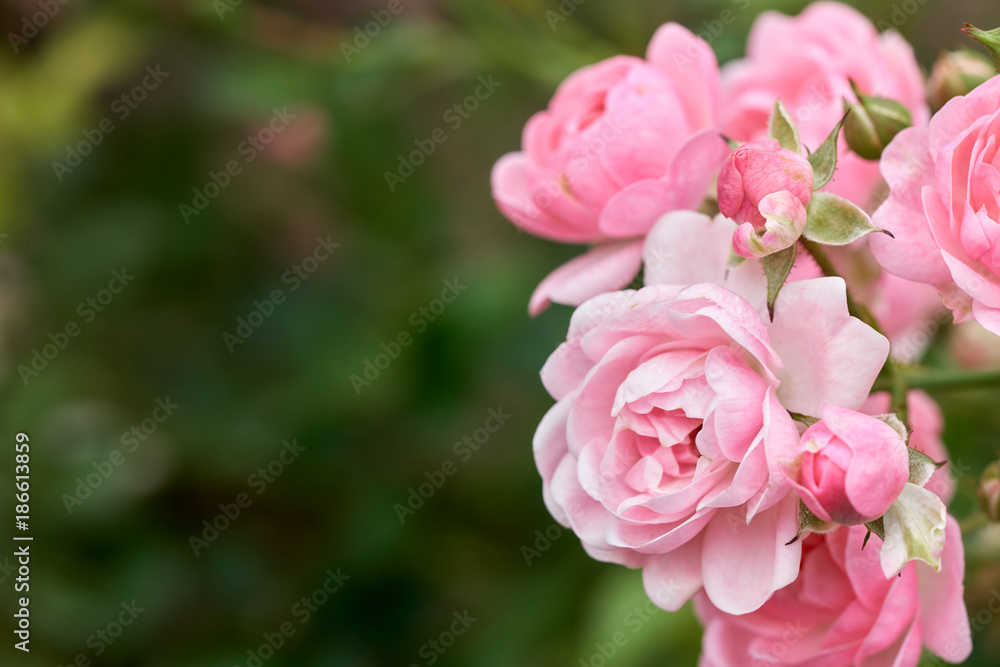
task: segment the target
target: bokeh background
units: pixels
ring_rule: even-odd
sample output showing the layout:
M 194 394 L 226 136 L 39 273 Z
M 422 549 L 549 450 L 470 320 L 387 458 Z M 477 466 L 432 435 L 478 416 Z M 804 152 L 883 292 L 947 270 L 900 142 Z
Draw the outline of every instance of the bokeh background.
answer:
M 722 62 L 740 55 L 752 18 L 768 8 L 797 14 L 803 1 L 549 0 L 401 0 L 402 13 L 374 29 L 388 1 L 5 0 L 0 12 L 0 280 L 0 399 L 3 543 L 13 534 L 13 434 L 25 430 L 32 443 L 32 651 L 13 650 L 13 546 L 0 548 L 2 665 L 217 666 L 601 665 L 598 646 L 624 630 L 629 640 L 607 663 L 625 667 L 696 664 L 701 633 L 690 611 L 646 613 L 639 573 L 588 559 L 574 536 L 558 530 L 544 508 L 530 447 L 533 430 L 551 403 L 536 373 L 566 332 L 570 311 L 557 306 L 535 320 L 526 317 L 527 296 L 547 271 L 579 251 L 520 234 L 495 211 L 488 192 L 492 161 L 519 146 L 521 126 L 571 70 L 615 53 L 640 53 L 657 26 L 672 19 L 706 35 Z M 1000 11 L 992 0 L 875 0 L 862 3 L 871 19 L 897 25 L 927 67 L 941 49 L 965 46 L 961 22 L 1000 25 Z M 1000 393 L 941 394 L 960 489 L 954 512 L 974 523 L 976 476 L 1000 451 Z M 1000 536 L 990 530 L 969 533 L 968 604 L 973 615 L 1000 589 Z M 439 127 L 447 139 L 401 182 L 387 183 L 385 175 Z M 989 622 L 977 636 L 972 665 L 995 665 L 1000 651 L 1000 623 Z M 301 600 L 323 587 L 328 571 L 350 577 L 304 621 Z M 295 631 L 272 656 L 258 647 L 287 621 Z M 473 109 L 453 110 L 480 86 L 480 77 L 499 84 Z M 947 366 L 951 332 L 945 326 L 929 359 Z M 132 601 L 143 610 L 120 634 L 113 623 Z M 221 188 L 205 187 L 232 160 L 241 170 Z M 712 23 L 724 9 L 741 8 L 734 23 L 714 35 Z M 256 151 L 243 144 L 270 123 L 278 130 Z M 413 341 L 391 359 L 380 356 L 403 332 Z M 290 462 L 275 464 L 286 440 L 304 449 Z M 118 294 L 107 290 L 115 270 L 134 276 Z M 45 5 L 53 13 L 34 34 L 26 25 Z M 250 501 L 233 520 L 219 518 L 239 497 Z M 492 411 L 508 416 L 493 434 L 483 430 Z M 240 317 L 260 324 L 234 344 Z M 158 423 L 157 399 L 178 406 Z M 337 247 L 316 262 L 317 238 Z M 456 614 L 467 618 L 460 636 L 449 637 Z M 434 302 L 453 284 L 453 303 Z M 259 305 L 280 288 L 283 302 Z M 229 526 L 212 536 L 203 522 Z M 309 279 L 290 279 L 298 265 Z

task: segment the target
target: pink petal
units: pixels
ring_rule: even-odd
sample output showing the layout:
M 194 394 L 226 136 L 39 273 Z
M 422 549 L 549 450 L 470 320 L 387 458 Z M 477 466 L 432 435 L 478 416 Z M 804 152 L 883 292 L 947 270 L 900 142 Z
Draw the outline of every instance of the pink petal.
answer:
M 963 598 L 964 592 L 963 581 L 965 570 L 964 554 L 961 531 L 955 519 L 949 516 L 947 521 L 945 547 L 942 557 L 942 571 L 935 574 L 930 567 L 922 563 L 915 564 L 918 574 L 921 605 L 920 619 L 925 644 L 929 650 L 951 663 L 963 663 L 973 650 L 968 615 Z
M 790 495 L 785 502 L 757 516 L 748 525 L 740 510 L 720 511 L 704 530 L 703 571 L 705 591 L 712 603 L 722 611 L 732 614 L 744 614 L 757 610 L 777 590 L 793 582 L 798 573 L 802 547 L 800 542 L 788 545 L 798 532 L 798 500 Z
M 645 235 L 661 216 L 671 211 L 682 209 L 697 209 L 706 197 L 709 186 L 729 148 L 716 130 L 705 130 L 694 135 L 679 149 L 668 174 L 659 179 L 638 181 L 628 186 L 609 200 L 600 214 L 598 225 L 604 235 L 615 238 Z
M 669 553 L 655 555 L 648 558 L 643 568 L 642 577 L 644 586 L 649 597 L 658 606 L 668 611 L 677 611 L 702 588 L 701 560 L 702 540 L 700 535 Z
M 717 347 L 710 352 L 705 364 L 705 373 L 709 384 L 716 396 L 711 423 L 711 428 L 723 454 L 731 461 L 741 461 L 763 426 L 763 406 L 768 387 L 765 381 L 729 348 Z
M 506 154 L 494 165 L 491 176 L 493 196 L 498 207 L 514 224 L 534 235 L 566 243 L 583 243 L 597 240 L 602 237 L 593 223 L 581 227 L 551 215 L 539 207 L 533 200 L 533 193 L 529 184 L 527 156 L 522 152 Z
M 882 515 L 901 493 L 909 477 L 909 463 L 906 445 L 896 431 L 882 421 L 864 414 L 832 405 L 825 405 L 822 411 L 822 418 L 827 427 L 855 453 L 847 469 L 844 490 L 851 505 L 864 517 L 876 518 Z
M 543 312 L 552 302 L 576 306 L 590 298 L 606 292 L 614 291 L 626 286 L 633 280 L 641 264 L 642 241 L 621 241 L 603 244 L 568 262 L 554 271 L 539 284 L 530 300 L 529 312 L 533 317 Z
M 693 211 L 675 211 L 665 215 L 655 224 L 647 237 L 644 249 L 644 280 L 647 285 L 658 284 L 690 285 L 702 282 L 711 282 L 725 287 L 745 298 L 758 312 L 762 312 L 766 301 L 766 280 L 760 264 L 756 262 L 745 262 L 740 266 L 731 268 L 728 264 L 732 253 L 732 237 L 736 227 L 732 221 L 720 215 L 714 219 Z
M 785 366 L 778 376 L 781 382 L 777 393 L 783 405 L 790 411 L 818 417 L 824 403 L 856 409 L 863 404 L 888 355 L 889 341 L 861 321 L 847 315 L 846 286 L 841 278 L 821 278 L 784 284 L 776 302 L 774 321 L 769 330 L 772 344 Z
M 715 110 L 719 108 L 720 92 L 720 79 L 717 61 L 714 51 L 705 41 L 677 23 L 666 23 L 658 29 L 651 40 L 647 50 L 647 60 L 670 75 L 686 107 L 688 124 L 693 128 L 715 126 Z

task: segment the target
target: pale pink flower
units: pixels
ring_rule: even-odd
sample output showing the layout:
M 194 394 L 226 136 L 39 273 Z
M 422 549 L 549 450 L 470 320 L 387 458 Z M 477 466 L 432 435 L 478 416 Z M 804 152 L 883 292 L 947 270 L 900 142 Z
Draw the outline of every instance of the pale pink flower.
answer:
M 834 277 L 786 283 L 776 302 L 773 322 L 738 294 L 710 282 L 690 286 L 652 285 L 641 290 L 609 293 L 587 301 L 574 314 L 567 339 L 548 360 L 542 372 L 543 383 L 557 402 L 542 421 L 534 441 L 536 461 L 544 481 L 544 499 L 555 519 L 576 531 L 587 551 L 595 558 L 643 568 L 647 592 L 659 606 L 676 610 L 702 588 L 717 607 L 732 613 L 746 613 L 761 606 L 773 592 L 793 582 L 798 572 L 800 545 L 789 544 L 799 531 L 798 501 L 779 464 L 796 456 L 800 437 L 788 411 L 818 416 L 824 404 L 860 408 L 886 358 L 889 342 L 847 312 L 844 281 Z M 655 271 L 662 278 L 675 267 L 664 265 Z M 679 227 L 693 214 L 675 214 Z M 698 258 L 687 260 L 695 270 Z
M 552 302 L 577 305 L 589 297 L 626 286 L 639 270 L 643 237 L 662 214 L 673 209 L 698 209 L 729 150 L 718 131 L 719 75 L 716 58 L 709 45 L 678 24 L 663 25 L 651 40 L 646 58 L 617 56 L 576 72 L 561 85 L 547 108 L 530 119 L 524 129 L 522 151 L 502 157 L 492 172 L 493 197 L 501 211 L 518 226 L 532 234 L 560 242 L 596 245 L 593 250 L 556 270 L 539 285 L 531 299 L 530 312 L 536 315 Z
M 902 278 L 936 285 L 958 322 L 974 319 L 995 334 L 1000 332 L 1000 212 L 1000 77 L 994 77 L 966 96 L 953 98 L 934 116 L 928 127 L 914 127 L 901 132 L 884 151 L 880 167 L 891 189 L 890 197 L 876 212 L 873 223 L 894 233 L 897 239 L 871 239 L 872 250 L 883 267 Z
M 860 525 L 882 517 L 901 494 L 909 478 L 909 464 L 906 444 L 899 433 L 883 421 L 856 411 L 828 405 L 823 407 L 821 420 L 812 425 L 802 434 L 800 455 L 789 469 L 790 479 L 807 507 L 822 521 L 846 525 Z
M 865 526 L 843 527 L 824 535 L 811 534 L 803 540 L 801 573 L 794 583 L 778 592 L 759 610 L 739 617 L 722 612 L 704 595 L 698 597 L 695 609 L 706 627 L 700 667 L 761 667 L 778 665 L 804 667 L 917 667 L 924 648 L 951 663 L 962 663 L 972 651 L 971 632 L 963 598 L 964 554 L 961 531 L 955 519 L 947 518 L 947 539 L 940 573 L 922 562 L 910 562 L 898 576 L 885 577 L 879 563 L 880 538 L 873 535 L 865 548 Z
M 768 137 L 768 120 L 776 100 L 781 100 L 798 127 L 803 145 L 815 151 L 844 114 L 843 100 L 856 101 L 848 80 L 853 79 L 863 93 L 894 99 L 908 108 L 916 125 L 927 123 L 928 111 L 924 98 L 923 78 L 910 46 L 897 32 L 889 31 L 879 34 L 869 20 L 856 10 L 840 3 L 818 2 L 811 5 L 795 18 L 772 11 L 764 12 L 757 18 L 749 35 L 746 58 L 729 63 L 723 69 L 723 101 L 721 124 L 726 135 L 738 141 L 753 141 Z M 848 151 L 845 140 L 841 136 L 838 167 L 834 178 L 824 189 L 849 199 L 863 208 L 867 208 L 879 184 L 877 163 L 867 161 Z

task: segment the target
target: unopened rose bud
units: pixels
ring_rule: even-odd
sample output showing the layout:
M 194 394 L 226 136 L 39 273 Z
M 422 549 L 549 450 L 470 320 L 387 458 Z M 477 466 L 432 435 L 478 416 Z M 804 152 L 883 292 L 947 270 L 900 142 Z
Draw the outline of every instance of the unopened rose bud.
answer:
M 898 133 L 912 125 L 912 118 L 908 109 L 902 104 L 894 100 L 863 94 L 852 81 L 851 84 L 858 101 L 853 103 L 845 102 L 845 110 L 849 111 L 844 126 L 845 137 L 851 150 L 863 158 L 870 160 L 879 160 L 883 150 Z
M 946 102 L 954 97 L 966 95 L 995 74 L 994 68 L 988 60 L 978 54 L 962 50 L 942 53 L 934 64 L 928 83 L 928 97 L 933 109 L 940 109 Z
M 991 521 L 995 522 L 1000 521 L 1000 461 L 996 461 L 987 466 L 982 475 L 978 491 L 979 499 L 981 504 Z
M 991 58 L 997 70 L 1000 71 L 1000 28 L 989 30 L 983 30 L 976 28 L 969 23 L 963 29 L 964 33 L 976 40 L 985 47 Z
M 812 198 L 813 170 L 808 160 L 796 152 L 781 147 L 777 140 L 769 139 L 743 145 L 731 154 L 721 168 L 718 183 L 718 200 L 720 212 L 741 225 L 734 239 L 734 250 L 743 257 L 759 257 L 787 248 L 796 242 L 805 227 L 806 219 L 806 207 Z
M 798 470 L 790 470 L 790 478 L 806 507 L 821 520 L 844 525 L 858 525 L 870 522 L 882 516 L 900 496 L 910 476 L 908 450 L 901 434 L 880 419 L 850 410 L 828 405 L 823 408 L 820 421 L 809 427 L 802 435 Z

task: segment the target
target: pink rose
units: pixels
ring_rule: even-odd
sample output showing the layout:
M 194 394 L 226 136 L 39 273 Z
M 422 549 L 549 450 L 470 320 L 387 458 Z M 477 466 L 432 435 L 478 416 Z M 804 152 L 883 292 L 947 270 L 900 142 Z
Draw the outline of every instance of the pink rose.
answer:
M 896 233 L 895 243 L 872 238 L 872 250 L 883 267 L 902 278 L 936 285 L 959 322 L 973 318 L 992 332 L 1000 334 L 1000 256 L 996 249 L 1000 240 L 1000 170 L 997 165 L 997 145 L 1000 140 L 1000 77 L 994 77 L 966 96 L 953 98 L 932 118 L 929 127 L 915 127 L 903 131 L 889 144 L 881 160 L 882 172 L 891 187 L 891 195 L 875 214 L 874 223 Z
M 843 4 L 817 1 L 795 18 L 771 11 L 764 12 L 756 20 L 749 36 L 746 58 L 729 63 L 723 69 L 723 101 L 720 121 L 725 134 L 741 142 L 766 138 L 770 113 L 776 100 L 780 99 L 798 126 L 802 143 L 813 151 L 818 147 L 843 116 L 843 99 L 856 100 L 849 83 L 852 78 L 863 93 L 894 99 L 908 108 L 916 125 L 925 124 L 928 118 L 922 74 L 909 45 L 897 32 L 889 31 L 879 34 L 869 20 L 857 11 Z M 847 150 L 845 139 L 841 136 L 838 166 L 835 176 L 825 189 L 867 208 L 879 185 L 877 164 L 863 159 Z
M 617 56 L 574 73 L 559 88 L 546 110 L 534 115 L 525 126 L 522 152 L 507 154 L 496 163 L 492 176 L 493 197 L 503 214 L 529 233 L 565 243 L 592 244 L 597 248 L 556 270 L 535 290 L 529 309 L 535 315 L 553 302 L 577 305 L 593 295 L 627 286 L 640 268 L 642 240 L 652 225 L 665 211 L 699 208 L 728 150 L 717 128 L 719 73 L 715 55 L 705 42 L 677 24 L 662 25 L 650 43 L 646 59 Z
M 700 667 L 764 667 L 770 665 L 809 667 L 883 667 L 917 667 L 923 647 L 950 663 L 961 663 L 970 655 L 972 647 L 970 626 L 963 598 L 964 554 L 961 532 L 956 521 L 949 517 L 941 571 L 936 573 L 925 563 L 913 562 L 906 566 L 898 577 L 885 578 L 879 563 L 880 539 L 873 535 L 866 549 L 862 547 L 867 532 L 865 526 L 845 527 L 824 535 L 812 534 L 803 540 L 801 574 L 793 584 L 779 591 L 755 613 L 739 616 L 723 613 L 704 595 L 697 599 L 696 610 L 706 627 Z
M 675 611 L 702 588 L 716 606 L 734 614 L 756 610 L 774 592 L 796 579 L 800 546 L 789 543 L 799 530 L 798 501 L 779 464 L 796 456 L 800 437 L 788 411 L 818 415 L 823 404 L 860 408 L 886 358 L 888 341 L 848 314 L 844 282 L 838 278 L 822 278 L 785 284 L 776 302 L 773 323 L 736 293 L 709 282 L 689 286 L 653 285 L 640 290 L 610 293 L 589 300 L 574 313 L 567 339 L 550 358 L 541 372 L 544 385 L 557 402 L 542 421 L 534 441 L 536 461 L 544 482 L 544 498 L 553 517 L 576 532 L 589 554 L 598 559 L 642 568 L 647 592 L 658 605 Z
M 859 412 L 828 405 L 822 409 L 822 419 L 808 428 L 801 436 L 801 455 L 792 475 L 792 481 L 806 506 L 823 521 L 845 525 L 860 525 L 881 517 L 901 494 L 909 478 L 908 448 L 901 435 L 883 421 Z
M 806 207 L 811 200 L 813 183 L 813 170 L 808 160 L 793 151 L 782 148 L 777 140 L 768 139 L 742 145 L 728 157 L 721 168 L 718 183 L 718 202 L 721 213 L 741 225 L 734 236 L 734 246 L 737 253 L 744 257 L 759 257 L 787 248 L 796 242 L 803 232 L 806 222 Z

